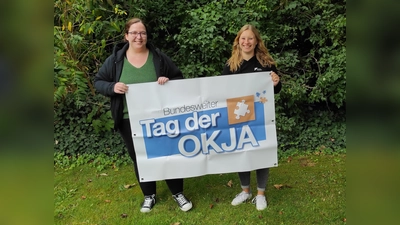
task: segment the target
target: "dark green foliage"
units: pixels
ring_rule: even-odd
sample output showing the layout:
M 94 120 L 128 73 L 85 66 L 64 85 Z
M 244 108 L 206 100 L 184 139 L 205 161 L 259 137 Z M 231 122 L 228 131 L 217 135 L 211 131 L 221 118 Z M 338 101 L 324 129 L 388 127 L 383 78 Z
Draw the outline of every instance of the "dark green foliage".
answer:
M 150 28 L 151 42 L 169 55 L 188 78 L 219 75 L 232 50 L 232 43 L 238 30 L 246 23 L 251 23 L 257 26 L 271 54 L 276 61 L 283 86 L 283 90 L 275 97 L 279 150 L 286 151 L 297 149 L 304 150 L 327 149 L 335 151 L 346 148 L 346 0 L 326 0 L 316 1 L 312 0 L 278 1 L 256 0 L 248 1 L 243 0 L 225 1 L 210 0 L 192 1 L 146 1 L 142 0 L 116 1 L 83 0 L 63 1 L 54 2 L 54 104 L 55 116 L 54 129 L 55 151 L 71 154 L 90 152 L 103 152 L 109 154 L 121 154 L 124 148 L 120 136 L 111 130 L 112 122 L 109 112 L 108 99 L 98 95 L 93 88 L 93 77 L 105 59 L 111 52 L 113 45 L 122 40 L 124 25 L 127 19 L 134 17 L 141 17 Z
M 277 117 L 277 121 L 278 143 L 281 150 L 294 149 L 313 150 L 317 149 L 318 150 L 340 151 L 346 148 L 346 132 L 345 115 L 336 115 L 332 112 L 326 111 L 317 111 L 307 110 L 304 114 L 308 113 L 308 118 L 298 118 L 298 116 L 288 117 L 278 114 Z
M 103 96 L 96 95 L 92 98 L 87 98 L 81 105 L 77 106 L 73 100 L 72 96 L 67 96 L 65 100 L 61 104 L 54 106 L 54 148 L 56 152 L 62 152 L 68 155 L 73 155 L 87 153 L 105 153 L 111 155 L 120 155 L 125 152 L 123 142 L 119 134 L 116 133 L 112 130 L 113 126 L 110 113 L 107 106 L 101 104 L 105 101 Z

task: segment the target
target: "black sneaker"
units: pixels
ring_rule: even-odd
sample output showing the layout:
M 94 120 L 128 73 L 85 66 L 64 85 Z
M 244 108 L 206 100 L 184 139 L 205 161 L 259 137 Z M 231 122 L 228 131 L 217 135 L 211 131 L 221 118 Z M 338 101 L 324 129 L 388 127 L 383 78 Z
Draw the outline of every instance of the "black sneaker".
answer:
M 142 206 L 140 210 L 142 213 L 146 213 L 151 211 L 156 202 L 155 198 L 155 194 L 147 196 L 145 196 L 145 198 L 142 204 Z
M 187 211 L 191 209 L 192 207 L 192 203 L 181 193 L 177 193 L 179 194 L 173 195 L 173 199 L 175 200 L 182 211 Z

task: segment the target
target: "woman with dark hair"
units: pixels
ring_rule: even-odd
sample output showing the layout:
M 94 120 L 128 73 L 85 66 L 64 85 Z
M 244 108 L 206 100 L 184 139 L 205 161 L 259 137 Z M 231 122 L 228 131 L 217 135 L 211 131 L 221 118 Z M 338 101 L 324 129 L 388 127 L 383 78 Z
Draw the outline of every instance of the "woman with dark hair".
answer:
M 182 73 L 175 65 L 170 58 L 158 49 L 148 43 L 148 30 L 144 23 L 138 18 L 133 18 L 126 22 L 124 36 L 125 42 L 117 44 L 114 48 L 113 53 L 107 58 L 95 77 L 94 84 L 96 89 L 103 95 L 110 97 L 111 103 L 111 110 L 114 123 L 114 129 L 118 131 L 122 137 L 124 141 L 134 165 L 135 174 L 141 188 L 144 198 L 140 211 L 144 213 L 151 211 L 156 202 L 156 182 L 140 182 L 136 158 L 135 150 L 132 137 L 128 111 L 125 98 L 125 94 L 128 90 L 127 84 L 131 84 L 147 82 L 158 82 L 161 86 L 170 80 L 179 79 L 183 79 Z M 183 195 L 183 178 L 175 179 L 165 180 L 171 192 L 174 199 L 182 211 L 189 211 L 192 207 L 192 203 Z

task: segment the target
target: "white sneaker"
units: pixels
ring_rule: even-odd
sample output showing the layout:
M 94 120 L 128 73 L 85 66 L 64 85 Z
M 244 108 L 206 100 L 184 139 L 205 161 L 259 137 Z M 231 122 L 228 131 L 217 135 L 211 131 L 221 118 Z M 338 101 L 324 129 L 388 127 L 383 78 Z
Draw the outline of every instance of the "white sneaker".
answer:
M 192 202 L 187 199 L 182 193 L 177 193 L 179 194 L 173 195 L 173 199 L 177 202 L 178 205 L 181 210 L 187 212 L 185 211 L 189 211 L 192 207 Z
M 155 198 L 155 194 L 152 195 L 146 196 L 145 197 L 145 198 L 142 204 L 142 206 L 140 210 L 140 212 L 145 213 L 150 212 L 155 204 L 156 202 Z
M 242 191 L 241 193 L 237 194 L 235 198 L 233 199 L 231 204 L 235 206 L 245 202 L 251 198 L 252 194 L 250 193 L 249 193 Z
M 260 210 L 264 210 L 267 206 L 267 202 L 265 196 L 263 195 L 257 195 L 254 199 L 253 197 L 252 203 L 256 205 L 256 209 L 260 211 Z

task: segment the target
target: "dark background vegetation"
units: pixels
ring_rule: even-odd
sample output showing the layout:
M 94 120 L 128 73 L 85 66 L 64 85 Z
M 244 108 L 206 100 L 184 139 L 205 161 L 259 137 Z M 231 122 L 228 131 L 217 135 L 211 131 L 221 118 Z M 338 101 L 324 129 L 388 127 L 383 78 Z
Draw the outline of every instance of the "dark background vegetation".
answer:
M 113 125 L 109 111 L 109 99 L 98 94 L 93 87 L 93 78 L 105 59 L 111 52 L 114 44 L 122 40 L 124 24 L 131 17 L 141 17 L 150 27 L 152 43 L 169 55 L 181 70 L 186 78 L 194 78 L 202 76 L 215 76 L 221 73 L 224 64 L 230 55 L 232 43 L 239 29 L 246 23 L 252 23 L 258 28 L 271 54 L 276 61 L 283 86 L 282 92 L 275 96 L 279 151 L 303 150 L 340 151 L 346 148 L 346 1 L 283 0 L 223 1 L 210 0 L 188 1 L 157 0 L 153 1 L 89 1 L 85 0 L 63 1 L 54 1 L 54 151 L 68 155 L 91 153 L 103 153 L 114 155 L 124 154 L 124 145 L 120 138 L 111 130 Z

